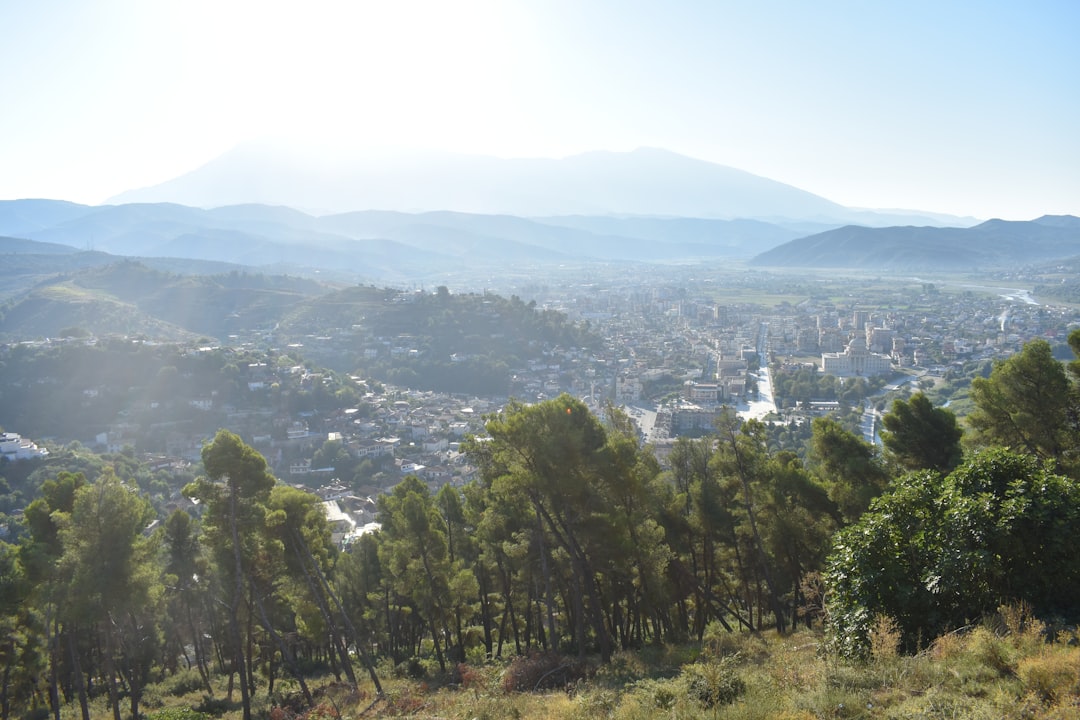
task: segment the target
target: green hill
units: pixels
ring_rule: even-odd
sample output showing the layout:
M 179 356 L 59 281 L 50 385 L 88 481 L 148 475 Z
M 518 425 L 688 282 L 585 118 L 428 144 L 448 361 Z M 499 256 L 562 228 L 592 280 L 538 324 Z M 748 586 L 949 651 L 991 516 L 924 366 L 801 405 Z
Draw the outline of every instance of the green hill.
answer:
M 217 276 L 180 275 L 152 269 L 138 262 L 124 261 L 96 267 L 84 268 L 67 275 L 54 275 L 6 304 L 0 318 L 0 337 L 13 341 L 59 335 L 64 328 L 79 327 L 95 335 L 142 335 L 159 340 L 192 339 L 200 335 L 223 337 L 241 330 L 273 323 L 300 300 L 328 289 L 312 281 L 235 273 Z
M 231 337 L 302 349 L 303 355 L 326 367 L 348 373 L 361 367 L 374 377 L 409 387 L 500 396 L 509 393 L 511 372 L 554 347 L 594 347 L 599 340 L 585 327 L 570 323 L 562 313 L 536 309 L 535 304 L 488 294 L 451 294 L 443 287 L 435 294 L 357 286 L 338 289 L 306 279 L 235 272 L 217 275 L 183 275 L 156 270 L 139 262 L 123 261 L 52 277 L 0 307 L 0 339 L 12 341 L 61 336 L 75 328 L 95 336 L 140 336 L 157 341 L 189 341 L 205 336 L 225 342 Z
M 1080 219 L 1069 216 L 1045 216 L 1036 220 L 1020 222 L 991 220 L 970 228 L 908 227 L 871 228 L 858 226 L 848 226 L 793 240 L 756 256 L 750 264 L 757 266 L 823 268 L 856 268 L 872 270 L 941 270 L 966 271 L 1002 268 L 1075 256 L 1080 252 Z
M 414 388 L 504 396 L 509 390 L 511 370 L 539 357 L 550 347 L 595 347 L 599 340 L 587 327 L 571 323 L 559 312 L 536 309 L 535 304 L 488 294 L 451 294 L 442 289 L 434 294 L 406 292 L 354 286 L 302 302 L 282 319 L 276 335 L 281 344 L 303 344 L 303 354 L 320 364 L 338 371 L 352 371 L 359 368 L 378 379 Z M 323 337 L 312 337 L 317 328 Z

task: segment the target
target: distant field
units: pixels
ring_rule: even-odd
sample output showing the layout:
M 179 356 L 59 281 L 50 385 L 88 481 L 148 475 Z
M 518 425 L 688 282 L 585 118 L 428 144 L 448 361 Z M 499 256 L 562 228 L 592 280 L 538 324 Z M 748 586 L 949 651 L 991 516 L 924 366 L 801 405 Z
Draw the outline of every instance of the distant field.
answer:
M 717 288 L 709 294 L 710 299 L 719 304 L 755 304 L 767 307 L 776 307 L 784 303 L 796 304 L 802 300 L 806 299 L 806 295 L 786 294 L 771 289 L 767 290 L 756 290 L 752 288 L 745 288 L 733 287 L 731 288 Z
M 771 269 L 767 271 L 753 271 L 735 265 L 714 269 L 698 280 L 700 293 L 718 303 L 736 304 L 741 303 L 756 304 L 766 307 L 777 307 L 785 303 L 796 305 L 807 300 L 840 306 L 857 304 L 863 308 L 886 307 L 932 307 L 935 303 L 927 295 L 960 295 L 965 293 L 982 296 L 995 296 L 1014 289 L 1031 289 L 1020 283 L 1010 284 L 995 278 L 956 274 L 884 275 L 877 273 L 815 269 L 794 271 Z

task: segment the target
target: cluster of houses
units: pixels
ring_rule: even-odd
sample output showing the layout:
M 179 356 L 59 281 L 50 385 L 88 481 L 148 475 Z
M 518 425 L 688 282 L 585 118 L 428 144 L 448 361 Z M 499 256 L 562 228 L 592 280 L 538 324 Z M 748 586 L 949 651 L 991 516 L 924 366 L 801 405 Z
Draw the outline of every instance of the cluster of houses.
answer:
M 848 302 L 811 296 L 799 302 L 781 302 L 772 307 L 743 303 L 718 303 L 709 296 L 716 290 L 711 279 L 676 284 L 658 276 L 650 288 L 647 281 L 597 283 L 594 278 L 580 284 L 546 288 L 543 305 L 591 323 L 606 339 L 607 372 L 593 374 L 598 386 L 603 377 L 615 402 L 629 406 L 663 397 L 666 409 L 658 420 L 676 434 L 711 428 L 718 405 L 754 398 L 754 375 L 745 371 L 745 360 L 753 358 L 762 365 L 771 360 L 797 368 L 811 363 L 818 371 L 842 378 L 883 376 L 911 366 L 937 374 L 968 362 L 1009 357 L 1035 336 L 1063 342 L 1080 317 L 1070 308 L 1041 305 L 1022 292 L 986 292 L 943 293 L 926 284 L 861 290 L 852 286 Z M 678 388 L 662 385 L 664 380 L 678 380 Z M 746 282 L 763 282 L 757 275 Z
M 321 505 L 330 526 L 332 542 L 339 547 L 346 547 L 362 535 L 380 529 L 380 524 L 376 521 L 377 511 L 377 503 L 373 497 L 357 495 L 341 483 L 332 483 L 318 488 L 313 492 L 321 498 Z
M 34 442 L 14 432 L 2 432 L 0 436 L 0 459 L 11 461 L 36 459 L 47 457 L 49 453 L 47 449 L 39 446 Z
M 268 436 L 255 437 L 254 444 L 268 459 L 281 477 L 308 485 L 333 480 L 349 483 L 349 478 L 333 478 L 334 467 L 318 467 L 313 464 L 315 453 L 326 441 L 337 442 L 355 461 L 369 460 L 392 468 L 397 475 L 416 475 L 436 488 L 449 482 L 464 483 L 473 477 L 475 470 L 461 451 L 460 444 L 468 434 L 483 434 L 483 415 L 499 410 L 502 401 L 468 398 L 440 393 L 392 388 L 384 393 L 367 392 L 363 399 L 363 408 L 344 408 L 322 415 L 312 414 L 294 421 L 287 438 L 284 442 Z M 384 488 L 371 486 L 359 489 L 375 493 Z
M 770 323 L 770 350 L 779 357 L 794 357 L 821 354 L 821 370 L 840 376 L 881 374 L 889 371 L 885 361 L 892 367 L 921 367 L 935 369 L 956 362 L 1007 357 L 1020 349 L 1024 343 L 1036 337 L 1063 340 L 1079 318 L 1070 308 L 1039 305 L 1026 296 L 997 296 L 982 294 L 941 295 L 928 304 L 925 299 L 916 310 L 899 306 L 892 309 L 847 311 L 830 303 L 806 301 L 782 322 Z
M 575 320 L 587 321 L 604 340 L 602 349 L 548 347 L 542 356 L 512 370 L 511 396 L 529 402 L 570 392 L 601 413 L 607 401 L 633 406 L 665 396 L 672 435 L 711 427 L 717 405 L 749 399 L 755 394 L 754 367 L 769 360 L 813 362 L 821 371 L 842 377 L 878 375 L 912 365 L 940 371 L 951 363 L 1009 356 L 1034 336 L 1063 340 L 1078 319 L 1074 311 L 1035 304 L 1027 297 L 998 297 L 991 294 L 923 294 L 913 299 L 899 293 L 889 308 L 876 296 L 874 309 L 865 309 L 854 295 L 848 303 L 813 298 L 771 306 L 715 301 L 708 281 L 665 284 L 663 279 L 626 278 L 603 283 L 590 279 L 531 292 L 541 308 L 559 310 Z M 460 449 L 468 434 L 483 434 L 483 416 L 501 409 L 508 398 L 478 398 L 386 387 L 351 377 L 355 393 L 346 405 L 318 410 L 291 408 L 268 400 L 283 388 L 321 389 L 338 380 L 303 366 L 268 357 L 242 363 L 238 371 L 241 393 L 253 401 L 227 401 L 208 391 L 183 400 L 193 412 L 213 413 L 263 453 L 282 480 L 317 491 L 335 528 L 335 538 L 345 543 L 375 523 L 374 497 L 405 475 L 416 475 L 436 489 L 445 483 L 466 483 L 476 472 Z M 194 461 L 216 428 L 167 429 L 159 462 Z M 369 460 L 383 471 L 377 484 L 341 476 L 318 452 L 333 441 L 357 464 Z M 124 418 L 96 437 L 100 448 L 114 451 L 136 443 L 140 426 L 135 416 Z M 44 456 L 47 451 L 11 432 L 0 436 L 1 456 L 12 459 Z M 391 356 L 414 351 L 405 337 L 388 344 Z M 317 341 L 331 346 L 337 337 L 333 329 L 320 329 Z

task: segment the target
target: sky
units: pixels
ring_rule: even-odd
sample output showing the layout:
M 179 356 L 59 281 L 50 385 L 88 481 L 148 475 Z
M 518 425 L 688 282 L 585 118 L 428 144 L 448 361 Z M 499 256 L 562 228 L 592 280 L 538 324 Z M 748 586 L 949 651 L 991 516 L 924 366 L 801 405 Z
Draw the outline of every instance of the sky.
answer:
M 918 210 L 984 218 L 1029 219 L 1045 214 L 1080 213 L 1080 1 L 906 0 L 897 3 L 856 0 L 310 0 L 299 2 L 268 0 L 0 0 L 0 199 L 43 197 L 95 204 L 126 190 L 152 185 L 191 171 L 241 143 L 268 143 L 314 153 L 429 149 L 509 157 L 560 157 L 592 150 L 628 151 L 642 146 L 659 147 L 782 181 L 851 207 Z

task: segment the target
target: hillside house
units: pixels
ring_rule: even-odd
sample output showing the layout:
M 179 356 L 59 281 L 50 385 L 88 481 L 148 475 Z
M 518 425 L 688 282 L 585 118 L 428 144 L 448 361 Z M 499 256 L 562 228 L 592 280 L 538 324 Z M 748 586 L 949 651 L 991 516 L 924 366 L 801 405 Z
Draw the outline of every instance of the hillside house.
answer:
M 0 434 L 0 457 L 10 461 L 25 460 L 48 457 L 48 449 L 38 447 L 35 443 L 22 437 L 18 433 L 5 432 Z

